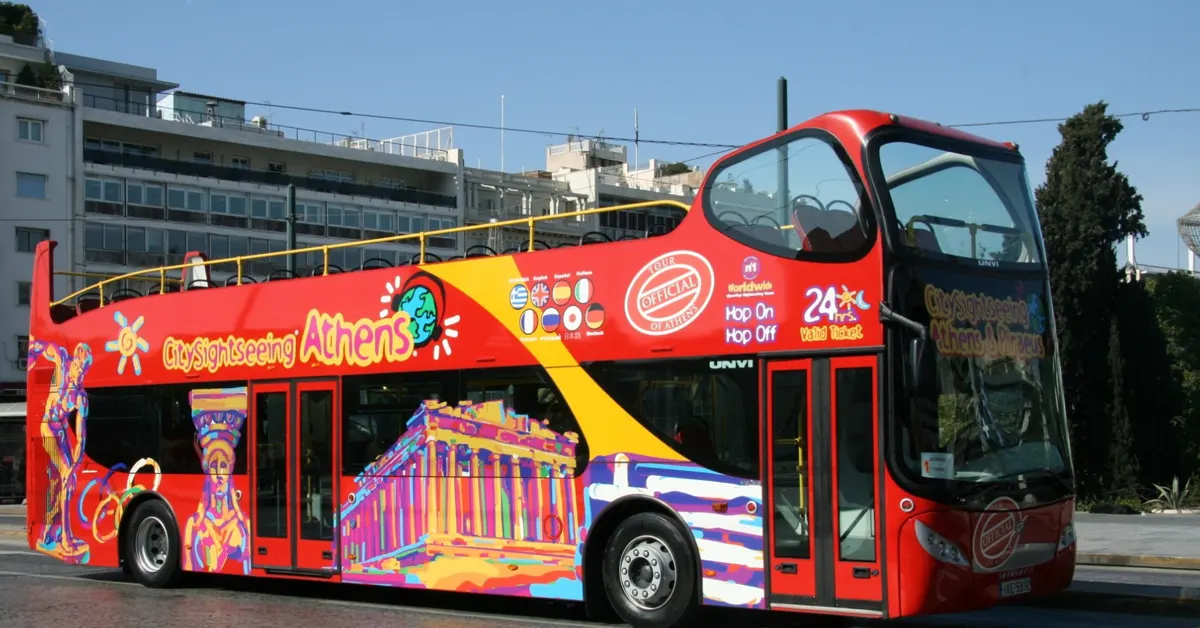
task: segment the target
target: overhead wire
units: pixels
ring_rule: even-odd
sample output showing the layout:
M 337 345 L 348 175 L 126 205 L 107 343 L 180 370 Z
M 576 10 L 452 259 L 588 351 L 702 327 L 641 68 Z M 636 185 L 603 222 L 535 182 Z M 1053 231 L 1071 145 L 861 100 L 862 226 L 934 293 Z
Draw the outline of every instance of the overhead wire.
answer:
M 449 126 L 482 130 L 489 130 L 550 136 L 571 136 L 586 139 L 595 139 L 613 142 L 728 149 L 738 149 L 746 143 L 736 144 L 710 142 L 651 139 L 638 137 L 604 136 L 582 133 L 522 127 L 512 127 L 490 124 L 420 118 L 394 115 L 358 112 L 300 105 L 282 104 L 275 102 L 226 99 L 230 101 L 252 106 L 301 112 L 428 125 Z M 1065 122 L 1070 116 L 1057 117 L 1031 118 L 958 123 L 942 125 L 949 128 L 970 128 Z M 1140 117 L 1144 121 L 1148 121 L 1153 115 L 1200 113 L 1200 107 L 1178 107 L 1108 114 L 1116 118 Z M 74 85 L 102 87 L 112 87 L 75 81 Z M 195 93 L 185 90 L 175 90 L 189 95 Z M 720 154 L 724 150 L 704 155 Z M 704 156 L 689 160 L 700 159 Z
M 666 140 L 590 135 L 573 132 L 566 133 L 558 131 L 486 124 L 427 119 L 381 114 L 362 113 L 305 106 L 231 99 L 222 99 L 246 105 L 304 112 L 420 124 L 436 125 L 531 134 L 546 136 L 569 136 L 584 139 L 596 139 L 610 142 L 641 143 L 659 145 L 705 147 L 719 149 L 673 163 L 690 163 L 725 153 L 745 145 L 708 142 Z M 959 123 L 942 125 L 949 128 L 963 128 L 1053 123 L 1065 122 L 1070 117 L 1047 117 Z M 1200 107 L 1181 107 L 1109 114 L 1116 118 L 1140 117 L 1144 121 L 1149 121 L 1152 116 L 1167 114 L 1189 114 L 1200 113 Z M 78 218 L 41 218 L 38 222 L 70 221 Z M 83 86 L 106 87 L 110 86 L 73 81 L 72 85 Z M 103 216 L 93 216 L 88 220 L 105 221 Z M 187 94 L 204 95 L 184 90 L 176 90 Z M 12 218 L 0 218 L 0 222 L 12 222 Z

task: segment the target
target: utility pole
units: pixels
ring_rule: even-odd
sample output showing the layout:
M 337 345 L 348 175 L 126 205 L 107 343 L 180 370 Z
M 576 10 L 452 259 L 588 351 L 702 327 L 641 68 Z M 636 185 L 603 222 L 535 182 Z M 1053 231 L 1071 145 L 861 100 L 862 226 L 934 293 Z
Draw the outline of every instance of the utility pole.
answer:
M 780 226 L 786 225 L 791 223 L 789 208 L 790 200 L 788 173 L 788 145 L 784 144 L 778 148 L 777 173 L 777 197 L 778 217 L 777 221 Z M 777 132 L 784 132 L 788 127 L 787 78 L 782 76 L 778 78 L 777 93 Z
M 297 248 L 296 232 L 295 227 L 297 219 L 296 212 L 296 189 L 294 184 L 288 184 L 286 194 L 287 217 L 286 224 L 286 235 L 287 249 L 290 251 Z M 296 262 L 294 254 L 288 253 L 286 261 L 286 267 L 291 276 L 295 276 L 296 270 Z

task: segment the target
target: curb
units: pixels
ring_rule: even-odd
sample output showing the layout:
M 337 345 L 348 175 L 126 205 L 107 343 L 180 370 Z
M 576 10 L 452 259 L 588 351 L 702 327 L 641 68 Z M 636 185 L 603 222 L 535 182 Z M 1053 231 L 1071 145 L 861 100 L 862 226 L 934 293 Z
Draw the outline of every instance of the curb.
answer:
M 1167 585 L 1146 585 L 1122 583 L 1087 581 L 1074 581 L 1068 589 L 1067 593 L 1079 595 L 1104 596 L 1108 598 L 1144 598 L 1190 602 L 1200 601 L 1200 587 L 1190 587 Z
M 1192 558 L 1144 555 L 1128 555 L 1085 553 L 1076 553 L 1076 565 L 1145 568 L 1191 570 L 1200 571 L 1200 558 Z

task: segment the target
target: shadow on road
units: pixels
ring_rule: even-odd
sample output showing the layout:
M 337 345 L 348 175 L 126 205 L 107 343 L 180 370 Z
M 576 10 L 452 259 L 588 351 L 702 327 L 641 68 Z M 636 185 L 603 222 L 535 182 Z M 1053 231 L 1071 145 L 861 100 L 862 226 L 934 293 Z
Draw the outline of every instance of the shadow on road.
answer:
M 181 585 L 183 594 L 187 589 L 293 598 L 307 598 L 405 608 L 434 613 L 470 613 L 480 615 L 493 615 L 497 623 L 527 619 L 553 624 L 584 623 L 597 626 L 622 625 L 615 617 L 601 621 L 587 619 L 581 603 L 560 602 L 480 595 L 301 581 L 251 579 L 232 576 L 190 574 Z M 1161 618 L 1200 619 L 1200 602 L 1184 600 L 1160 599 L 1069 592 L 1058 596 L 1006 605 L 1036 614 L 1039 609 L 1072 612 L 1103 613 L 1126 618 L 1121 621 L 1137 623 L 1135 618 L 1155 616 Z M 707 607 L 702 614 L 703 624 L 709 626 L 732 625 L 778 628 L 793 627 L 861 627 L 884 628 L 892 626 L 973 626 L 975 613 L 961 615 L 962 623 L 955 622 L 955 615 L 933 618 L 913 618 L 896 622 L 740 611 Z M 82 579 L 107 582 L 127 581 L 119 569 L 78 575 Z

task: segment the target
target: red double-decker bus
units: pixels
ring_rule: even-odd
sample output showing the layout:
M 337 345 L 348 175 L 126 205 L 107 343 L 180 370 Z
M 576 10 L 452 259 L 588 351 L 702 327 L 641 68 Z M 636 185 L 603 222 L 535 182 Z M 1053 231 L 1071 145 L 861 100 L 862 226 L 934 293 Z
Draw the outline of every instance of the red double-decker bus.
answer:
M 289 252 L 302 270 L 285 271 L 278 253 L 217 261 L 191 251 L 181 264 L 113 278 L 62 299 L 53 294 L 53 241 L 38 245 L 32 290 L 27 479 L 30 547 L 67 562 L 122 567 L 147 587 L 173 586 L 186 572 L 208 572 L 581 601 L 639 627 L 683 626 L 704 605 L 889 618 L 982 609 L 1008 599 L 1060 592 L 1074 572 L 1073 482 L 1043 241 L 1018 148 L 886 112 L 849 111 L 826 114 L 729 154 L 715 164 L 692 205 L 672 204 L 682 217 L 668 231 L 614 241 L 599 232 L 581 235 L 577 246 L 546 248 L 536 232 L 545 220 L 587 224 L 592 214 L 645 211 L 647 203 L 393 237 L 418 247 L 408 265 L 376 260 L 348 270 L 330 264 L 330 250 L 384 242 L 354 242 Z M 437 260 L 425 251 L 429 240 L 518 225 L 529 237 L 515 252 L 471 246 L 459 259 Z

